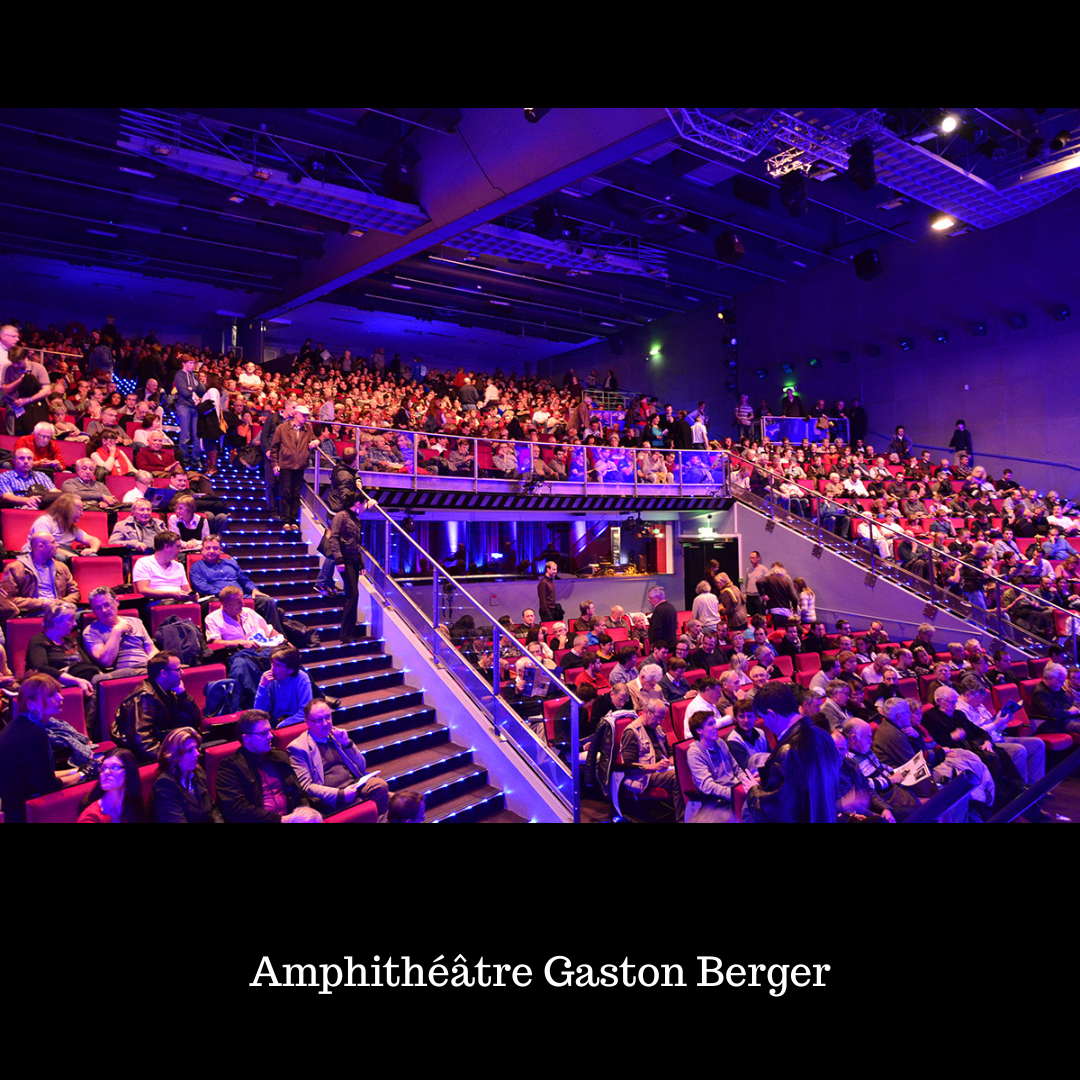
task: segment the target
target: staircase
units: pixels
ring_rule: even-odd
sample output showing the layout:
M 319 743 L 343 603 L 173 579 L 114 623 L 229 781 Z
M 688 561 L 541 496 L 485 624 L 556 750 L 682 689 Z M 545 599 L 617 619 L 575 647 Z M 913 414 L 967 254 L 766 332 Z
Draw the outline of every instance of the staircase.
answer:
M 312 587 L 321 561 L 295 533 L 285 533 L 266 507 L 263 473 L 225 465 L 214 479 L 216 493 L 228 503 L 231 517 L 223 535 L 230 554 L 236 557 L 259 590 L 275 598 L 282 618 L 296 619 L 319 632 L 323 644 L 303 650 L 304 670 L 329 696 L 341 699 L 341 707 L 335 711 L 335 725 L 346 729 L 371 768 L 379 768 L 391 791 L 411 789 L 426 795 L 426 823 L 448 822 L 522 823 L 525 819 L 506 808 L 503 791 L 489 784 L 487 770 L 473 761 L 473 752 L 452 742 L 449 730 L 439 722 L 434 709 L 424 703 L 423 687 L 408 685 L 379 640 L 367 636 L 367 626 L 358 626 L 363 639 L 347 645 L 340 642 L 341 594 L 321 597 Z

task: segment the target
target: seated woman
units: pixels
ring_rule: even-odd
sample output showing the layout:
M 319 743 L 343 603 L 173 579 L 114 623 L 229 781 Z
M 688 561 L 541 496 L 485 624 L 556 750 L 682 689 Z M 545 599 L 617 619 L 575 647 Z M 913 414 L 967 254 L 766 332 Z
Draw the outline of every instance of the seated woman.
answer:
M 73 555 L 95 555 L 100 547 L 100 541 L 84 532 L 77 524 L 83 513 L 83 501 L 77 494 L 67 492 L 60 495 L 53 501 L 46 512 L 33 522 L 22 551 L 30 552 L 30 537 L 40 532 L 47 532 L 55 537 L 58 547 L 57 558 L 67 563 Z
M 78 823 L 145 823 L 146 815 L 137 763 L 133 754 L 124 748 L 114 748 L 105 753 L 101 761 L 98 780 L 93 789 L 82 800 Z
M 96 469 L 103 469 L 108 476 L 127 476 L 135 471 L 131 461 L 120 447 L 120 433 L 118 428 L 106 428 L 100 435 L 100 445 L 92 450 L 89 456 Z
M 72 603 L 54 600 L 48 603 L 43 612 L 43 630 L 30 639 L 26 655 L 26 670 L 47 674 L 58 680 L 62 686 L 78 686 L 88 699 L 93 693 L 92 679 L 102 671 L 82 649 L 80 636 L 77 632 L 78 608 Z
M 181 552 L 200 551 L 204 540 L 211 534 L 210 525 L 207 517 L 196 513 L 195 497 L 185 494 L 176 496 L 172 502 L 173 512 L 168 515 L 168 528 L 179 535 L 181 539 Z
M 152 819 L 154 823 L 221 823 L 224 819 L 211 797 L 205 772 L 199 765 L 201 737 L 192 727 L 181 727 L 170 731 L 162 742 L 158 754 L 158 769 L 154 776 L 152 798 Z

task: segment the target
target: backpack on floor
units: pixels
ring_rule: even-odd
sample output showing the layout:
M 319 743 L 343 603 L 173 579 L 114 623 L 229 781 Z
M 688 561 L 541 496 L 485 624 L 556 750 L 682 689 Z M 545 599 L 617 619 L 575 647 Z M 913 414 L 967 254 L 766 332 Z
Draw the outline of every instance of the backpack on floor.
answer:
M 298 648 L 304 648 L 317 646 L 321 644 L 321 638 L 318 632 L 310 628 L 298 620 L 284 619 L 282 623 L 283 632 L 288 642 Z
M 227 678 L 210 681 L 206 686 L 204 717 L 212 717 L 229 715 L 240 711 L 241 701 L 240 687 L 238 681 L 232 678 Z

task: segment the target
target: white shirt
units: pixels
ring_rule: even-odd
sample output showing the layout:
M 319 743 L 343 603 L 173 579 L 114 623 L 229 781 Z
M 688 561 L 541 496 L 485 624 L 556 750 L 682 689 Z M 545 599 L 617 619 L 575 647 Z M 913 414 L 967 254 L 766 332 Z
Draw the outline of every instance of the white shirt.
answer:
M 167 568 L 162 568 L 154 555 L 147 555 L 137 560 L 134 565 L 132 576 L 133 582 L 146 581 L 153 590 L 168 589 L 178 592 L 187 593 L 191 591 L 184 567 L 179 561 L 174 559 Z
M 205 622 L 207 641 L 233 641 L 250 640 L 257 634 L 263 635 L 269 643 L 279 636 L 256 611 L 250 608 L 243 607 L 239 620 L 230 619 L 223 607 L 209 613 Z

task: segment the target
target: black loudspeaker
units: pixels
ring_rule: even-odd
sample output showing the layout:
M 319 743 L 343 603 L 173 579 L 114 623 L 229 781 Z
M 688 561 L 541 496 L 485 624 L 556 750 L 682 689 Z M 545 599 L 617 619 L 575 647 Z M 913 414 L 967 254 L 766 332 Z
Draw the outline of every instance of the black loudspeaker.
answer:
M 863 280 L 868 281 L 878 277 L 884 271 L 876 249 L 867 249 L 853 256 L 852 262 L 858 277 Z
M 863 138 L 852 144 L 849 148 L 848 175 L 865 193 L 876 185 L 876 172 L 874 162 L 873 144 L 869 138 Z
M 741 241 L 733 231 L 727 231 L 715 237 L 714 244 L 717 257 L 720 261 L 734 262 L 742 258 L 746 252 Z

